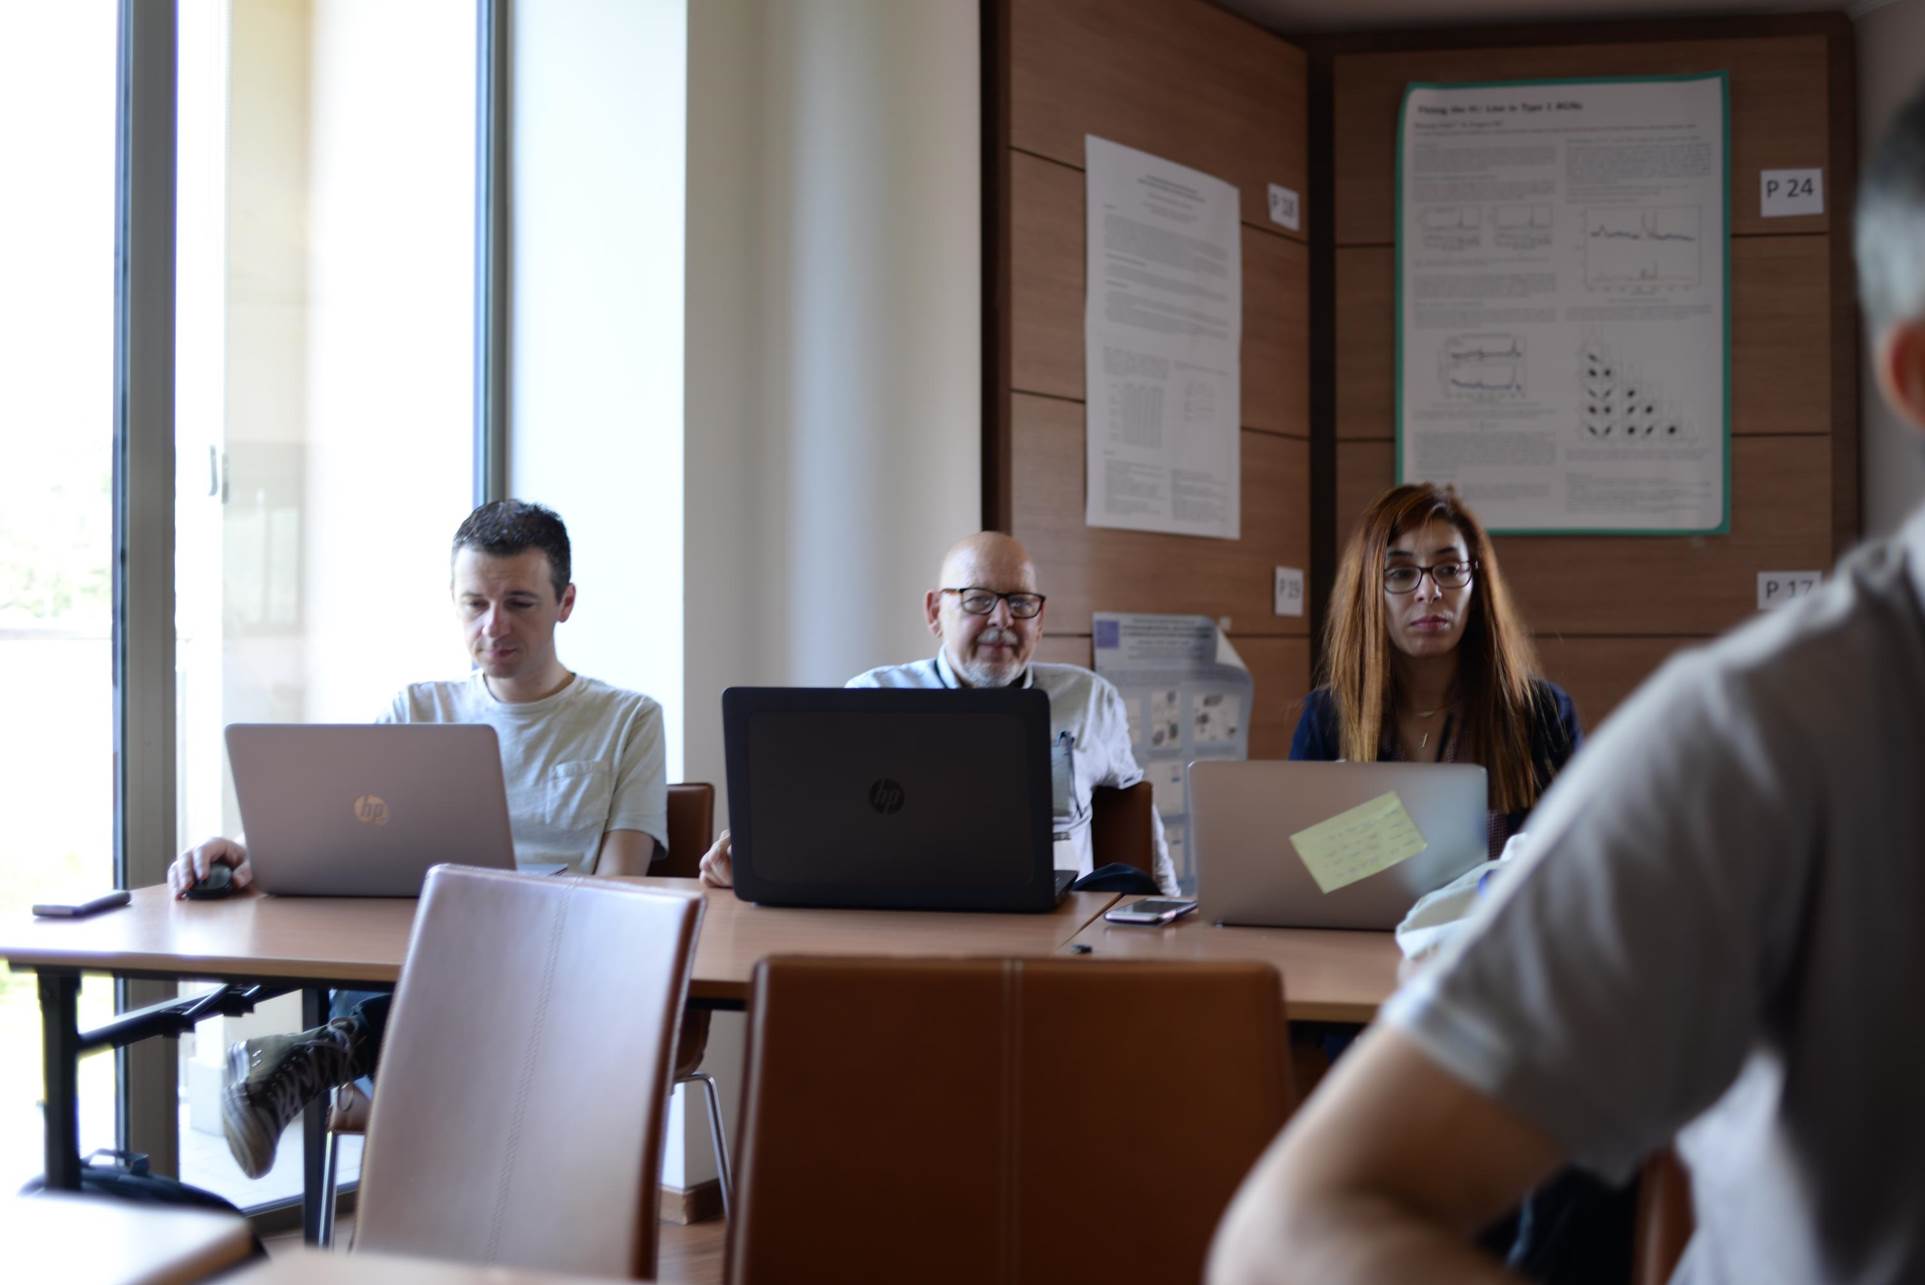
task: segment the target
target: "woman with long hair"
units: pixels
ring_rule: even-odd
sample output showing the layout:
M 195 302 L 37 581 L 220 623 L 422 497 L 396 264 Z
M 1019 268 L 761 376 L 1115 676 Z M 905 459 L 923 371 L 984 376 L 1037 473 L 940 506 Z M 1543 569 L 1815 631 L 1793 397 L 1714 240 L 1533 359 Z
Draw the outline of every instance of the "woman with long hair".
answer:
M 1496 856 L 1582 740 L 1575 707 L 1566 692 L 1539 675 L 1534 648 L 1514 609 L 1488 534 L 1453 489 L 1419 482 L 1395 487 L 1372 503 L 1343 555 L 1328 608 L 1321 685 L 1307 697 L 1291 748 L 1291 759 L 1477 763 L 1487 768 L 1491 817 L 1490 854 Z
M 1343 555 L 1328 607 L 1321 686 L 1308 695 L 1292 744 L 1291 759 L 1478 763 L 1488 771 L 1489 855 L 1495 859 L 1576 749 L 1582 735 L 1574 704 L 1563 690 L 1540 675 L 1533 645 L 1510 600 L 1490 538 L 1454 489 L 1421 483 L 1396 486 L 1372 503 Z M 1583 1172 L 1566 1170 L 1529 1195 L 1515 1215 L 1486 1230 L 1479 1241 L 1526 1279 L 1586 1283 L 1626 1279 L 1636 1186 L 1612 1186 Z M 1341 1053 L 1354 1032 L 1315 1032 L 1326 1057 Z

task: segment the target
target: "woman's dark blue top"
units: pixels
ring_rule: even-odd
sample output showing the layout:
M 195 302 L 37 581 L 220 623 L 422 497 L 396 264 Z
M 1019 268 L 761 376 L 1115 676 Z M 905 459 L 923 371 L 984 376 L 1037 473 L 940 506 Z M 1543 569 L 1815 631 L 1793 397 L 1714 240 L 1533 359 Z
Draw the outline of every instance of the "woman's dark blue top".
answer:
M 1564 690 L 1550 681 L 1533 679 L 1531 751 L 1539 796 L 1582 743 L 1582 732 L 1574 702 Z M 1292 742 L 1289 759 L 1305 761 L 1334 761 L 1342 756 L 1335 696 L 1326 688 L 1317 688 L 1308 694 Z M 1503 832 L 1512 835 L 1523 828 L 1529 809 L 1505 815 Z M 1391 760 L 1395 751 L 1382 757 Z

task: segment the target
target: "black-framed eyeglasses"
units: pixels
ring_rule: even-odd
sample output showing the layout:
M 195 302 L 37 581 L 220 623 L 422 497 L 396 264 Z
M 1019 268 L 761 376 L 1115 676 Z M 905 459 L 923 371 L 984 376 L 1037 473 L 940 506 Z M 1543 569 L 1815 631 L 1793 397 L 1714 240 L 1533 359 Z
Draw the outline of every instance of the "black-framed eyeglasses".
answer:
M 1384 569 L 1384 587 L 1387 592 L 1400 595 L 1415 592 L 1427 573 L 1439 589 L 1455 589 L 1464 587 L 1471 582 L 1477 563 L 1473 560 L 1457 560 L 1426 566 L 1410 563 L 1397 563 Z
M 1047 598 L 1043 594 L 1024 592 L 1001 593 L 977 587 L 944 588 L 938 591 L 945 594 L 953 593 L 959 595 L 959 605 L 965 613 L 983 616 L 991 615 L 999 601 L 1007 602 L 1011 617 L 1019 619 L 1029 619 L 1039 615 Z

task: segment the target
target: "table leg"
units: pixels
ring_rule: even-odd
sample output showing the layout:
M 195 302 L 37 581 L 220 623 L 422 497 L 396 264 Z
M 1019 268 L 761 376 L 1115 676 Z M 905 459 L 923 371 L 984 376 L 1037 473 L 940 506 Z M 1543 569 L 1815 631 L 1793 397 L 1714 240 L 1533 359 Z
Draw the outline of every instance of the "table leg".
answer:
M 305 1109 L 303 1119 L 303 1199 L 302 1222 L 304 1243 L 311 1245 L 319 1244 L 322 1203 L 332 1195 L 324 1189 L 326 1150 L 326 1115 L 329 1097 L 324 1095 Z M 330 993 L 328 987 L 303 987 L 303 1030 L 322 1026 L 328 1020 Z
M 80 979 L 76 972 L 44 969 L 37 974 L 43 1026 L 45 1180 L 48 1189 L 77 1191 L 80 1187 L 78 1108 L 78 1077 L 79 1037 L 77 1021 L 77 1001 Z

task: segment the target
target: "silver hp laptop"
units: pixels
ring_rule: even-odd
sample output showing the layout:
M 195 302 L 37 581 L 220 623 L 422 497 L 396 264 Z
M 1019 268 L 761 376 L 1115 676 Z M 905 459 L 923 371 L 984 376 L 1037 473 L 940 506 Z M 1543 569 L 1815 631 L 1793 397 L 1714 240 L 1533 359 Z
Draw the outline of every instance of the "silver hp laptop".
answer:
M 1189 767 L 1190 840 L 1197 877 L 1200 916 L 1209 922 L 1237 925 L 1363 929 L 1393 929 L 1420 896 L 1450 881 L 1487 857 L 1488 829 L 1486 769 L 1476 765 L 1265 761 L 1202 761 Z M 1427 846 L 1411 858 L 1327 893 L 1321 890 L 1290 836 L 1394 792 Z
M 231 724 L 226 729 L 226 743 L 249 856 L 259 889 L 273 894 L 323 896 L 417 896 L 430 866 L 445 862 L 512 870 L 516 868 L 497 736 L 487 725 Z
M 1056 907 L 1075 872 L 1055 870 L 1048 697 L 1035 689 L 884 690 L 880 689 L 730 688 L 722 694 L 735 887 L 741 899 L 769 905 L 1043 913 Z

